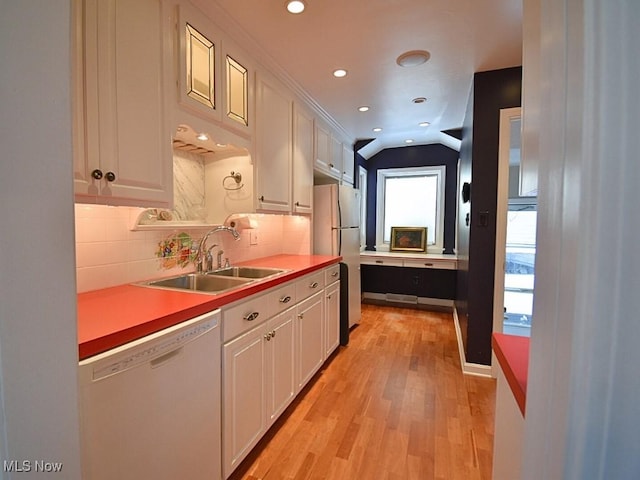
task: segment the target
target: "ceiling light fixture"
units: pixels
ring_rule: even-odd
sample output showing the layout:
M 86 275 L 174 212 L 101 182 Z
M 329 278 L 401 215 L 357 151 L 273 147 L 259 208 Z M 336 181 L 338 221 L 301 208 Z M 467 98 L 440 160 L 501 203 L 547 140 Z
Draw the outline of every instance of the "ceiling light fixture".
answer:
M 418 125 L 421 127 L 428 127 L 430 124 L 430 122 L 420 122 Z
M 359 108 L 358 106 L 358 111 L 363 112 L 365 112 L 369 110 L 371 108 L 368 106 L 360 106 Z
M 298 14 L 302 13 L 305 9 L 306 6 L 304 2 L 300 0 L 291 0 L 286 3 L 286 7 L 289 12 L 293 14 Z
M 412 100 L 413 103 L 418 104 L 426 102 L 428 100 L 424 97 L 417 97 Z
M 343 69 L 336 69 L 335 71 L 334 69 L 333 75 L 337 78 L 341 78 L 346 76 L 347 74 L 347 70 Z
M 406 144 L 410 144 L 414 142 L 414 140 L 412 139 L 406 139 L 405 142 Z
M 372 129 L 372 131 L 378 133 L 376 132 L 381 132 L 382 130 L 382 128 L 380 127 L 376 127 Z
M 396 62 L 399 66 L 406 67 L 414 67 L 426 63 L 430 58 L 430 53 L 425 50 L 413 50 L 404 53 L 397 57 Z
M 199 133 L 196 138 L 199 140 L 203 141 L 207 141 L 209 138 L 209 136 L 205 133 Z

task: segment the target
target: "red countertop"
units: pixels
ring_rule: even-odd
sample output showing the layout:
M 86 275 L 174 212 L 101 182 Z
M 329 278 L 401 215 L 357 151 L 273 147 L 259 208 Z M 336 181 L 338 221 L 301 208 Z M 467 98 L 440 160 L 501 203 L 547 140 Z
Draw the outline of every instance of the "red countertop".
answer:
M 131 284 L 123 285 L 79 294 L 77 302 L 79 355 L 81 360 L 205 313 L 237 300 L 339 262 L 342 257 L 311 255 L 278 255 L 239 263 L 238 265 L 281 268 L 291 271 L 274 278 L 257 281 L 234 290 L 217 294 L 194 293 L 152 288 Z
M 527 337 L 494 333 L 492 341 L 493 349 L 522 414 L 524 417 L 525 411 L 528 372 L 530 339 Z

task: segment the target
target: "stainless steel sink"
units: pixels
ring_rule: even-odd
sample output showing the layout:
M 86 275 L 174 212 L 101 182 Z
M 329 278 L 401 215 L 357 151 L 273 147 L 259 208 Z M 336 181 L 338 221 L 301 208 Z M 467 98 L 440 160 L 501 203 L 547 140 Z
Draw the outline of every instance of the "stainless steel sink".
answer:
M 218 276 L 242 278 L 255 279 L 261 279 L 282 273 L 288 271 L 283 269 L 247 266 L 237 266 L 235 267 L 230 267 L 210 272 L 206 275 L 213 276 Z
M 153 281 L 145 282 L 138 285 L 162 288 L 194 291 L 208 293 L 218 293 L 239 287 L 252 282 L 256 280 L 249 278 L 231 277 L 214 275 L 198 274 L 186 274 Z

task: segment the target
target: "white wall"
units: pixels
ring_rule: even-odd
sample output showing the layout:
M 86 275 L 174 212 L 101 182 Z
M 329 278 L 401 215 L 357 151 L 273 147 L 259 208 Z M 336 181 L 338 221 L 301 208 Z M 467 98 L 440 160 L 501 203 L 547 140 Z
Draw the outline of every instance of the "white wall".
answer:
M 640 58 L 636 52 L 640 41 L 640 3 L 636 0 L 597 1 L 542 0 L 541 112 L 540 148 L 538 229 L 535 295 L 525 429 L 523 479 L 640 479 L 640 384 L 636 367 L 640 362 L 640 274 L 640 225 L 637 209 L 637 195 L 640 182 L 640 136 L 638 132 L 640 101 L 637 90 L 640 79 Z
M 70 82 L 70 0 L 1 0 L 0 5 L 0 108 L 2 112 L 0 178 L 0 248 L 2 263 L 0 267 L 0 415 L 0 466 L 5 461 L 46 461 L 63 463 L 63 471 L 57 475 L 40 474 L 42 478 L 80 479 L 77 403 L 77 356 L 75 291 Z M 3 472 L 1 478 L 18 477 Z

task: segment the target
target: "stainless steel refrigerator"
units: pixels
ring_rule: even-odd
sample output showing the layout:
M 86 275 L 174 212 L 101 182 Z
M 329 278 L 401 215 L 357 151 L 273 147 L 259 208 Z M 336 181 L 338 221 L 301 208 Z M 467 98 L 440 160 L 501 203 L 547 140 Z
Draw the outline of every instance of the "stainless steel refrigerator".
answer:
M 361 314 L 360 263 L 360 191 L 348 186 L 332 184 L 330 185 L 319 185 L 314 187 L 313 227 L 314 253 L 324 255 L 339 255 L 343 257 L 342 262 L 346 265 L 348 288 L 340 290 L 347 293 L 346 298 L 341 292 L 341 302 L 348 302 L 348 326 L 351 327 L 360 322 Z

